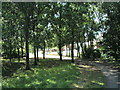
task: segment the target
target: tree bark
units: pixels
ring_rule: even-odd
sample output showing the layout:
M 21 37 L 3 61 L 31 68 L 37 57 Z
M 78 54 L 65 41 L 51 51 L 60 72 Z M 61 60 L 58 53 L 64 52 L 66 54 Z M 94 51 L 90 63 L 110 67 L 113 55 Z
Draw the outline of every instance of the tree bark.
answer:
M 71 45 L 72 43 L 71 48 L 71 53 L 72 63 L 74 63 L 74 29 L 72 29 L 72 41 Z
M 74 63 L 74 41 L 72 41 L 71 49 L 71 53 L 72 63 Z
M 44 44 L 43 53 L 43 59 L 45 59 L 45 49 L 46 45 L 44 40 Z
M 24 55 L 23 49 L 23 45 L 21 48 L 22 54 L 22 59 L 23 57 L 23 53 Z
M 22 30 L 21 32 L 21 49 L 22 53 L 21 57 L 23 58 L 23 53 L 24 55 L 23 48 L 24 45 L 22 35 Z
M 69 46 L 69 58 L 71 55 L 70 56 L 71 52 L 70 47 Z
M 37 65 L 36 54 L 36 48 L 34 44 L 34 65 Z
M 29 70 L 30 69 L 29 64 L 29 41 L 28 43 L 29 39 L 29 26 L 28 28 L 29 24 L 29 17 L 30 16 L 26 15 L 25 20 L 25 35 L 26 39 L 25 37 L 26 45 L 26 70 Z
M 20 55 L 19 48 L 17 48 L 18 52 L 18 62 L 20 62 Z
M 85 56 L 84 47 L 83 48 L 83 43 L 80 43 L 82 52 L 82 56 Z
M 39 47 L 37 47 L 37 62 L 39 60 L 38 51 L 39 51 Z
M 80 57 L 80 47 L 78 41 L 77 43 L 77 57 L 81 58 Z
M 67 44 L 66 47 L 66 56 L 68 56 L 67 51 Z
M 59 50 L 59 54 L 61 62 L 62 60 L 62 52 L 61 47 L 61 43 L 58 44 Z
M 62 19 L 61 21 L 62 15 L 62 6 L 60 6 L 60 19 L 59 32 L 59 36 L 58 34 L 59 38 L 59 43 L 58 45 L 59 49 L 59 53 L 60 59 L 62 62 L 62 52 L 61 48 L 62 50 L 61 41 L 61 31 L 62 25 L 61 27 Z

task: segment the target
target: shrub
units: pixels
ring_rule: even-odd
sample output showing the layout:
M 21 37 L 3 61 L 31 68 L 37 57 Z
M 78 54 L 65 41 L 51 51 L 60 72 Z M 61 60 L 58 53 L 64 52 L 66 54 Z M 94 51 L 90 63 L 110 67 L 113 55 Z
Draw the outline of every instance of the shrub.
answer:
M 96 58 L 100 58 L 101 56 L 100 50 L 98 49 L 94 49 L 93 53 L 93 57 Z
M 84 58 L 100 58 L 101 56 L 100 50 L 98 49 L 94 49 L 90 47 L 91 48 L 87 48 L 85 52 Z

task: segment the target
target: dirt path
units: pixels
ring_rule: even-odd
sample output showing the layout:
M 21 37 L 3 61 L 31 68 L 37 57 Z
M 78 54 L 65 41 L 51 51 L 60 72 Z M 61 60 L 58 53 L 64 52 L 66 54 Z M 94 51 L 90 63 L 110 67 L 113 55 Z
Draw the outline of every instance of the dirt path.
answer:
M 90 62 L 86 61 L 86 63 L 89 63 L 90 65 L 94 65 L 100 69 L 104 75 L 106 79 L 106 82 L 105 82 L 105 88 L 120 88 L 120 80 L 118 80 L 118 77 L 120 74 L 118 73 L 118 70 L 112 69 L 111 66 L 105 65 L 103 63 L 93 62 L 93 61 L 89 61 Z M 119 75 L 118 75 L 119 74 Z

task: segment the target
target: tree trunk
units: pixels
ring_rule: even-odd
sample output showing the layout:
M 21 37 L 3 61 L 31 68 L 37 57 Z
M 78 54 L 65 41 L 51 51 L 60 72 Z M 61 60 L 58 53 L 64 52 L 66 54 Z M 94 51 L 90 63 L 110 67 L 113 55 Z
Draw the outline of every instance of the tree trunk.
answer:
M 37 47 L 36 48 L 37 44 L 36 39 L 37 41 L 36 37 L 35 32 L 35 22 L 31 22 L 33 23 L 32 30 L 33 28 L 33 37 L 34 41 L 33 39 L 34 47 L 34 64 L 36 67 L 37 63 L 37 54 L 36 56 L 37 49 L 36 51 Z M 33 16 L 32 17 L 33 19 Z
M 59 49 L 59 54 L 61 62 L 62 60 L 62 51 L 61 48 L 62 50 L 61 43 L 61 37 L 62 39 L 61 35 L 61 31 L 62 25 L 61 27 L 62 20 L 61 22 L 62 16 L 62 7 L 60 3 L 60 16 L 59 21 L 60 19 L 59 30 L 59 35 L 58 33 L 59 41 L 58 47 Z
M 71 49 L 71 53 L 72 63 L 74 63 L 74 42 L 72 41 Z
M 68 56 L 67 51 L 67 44 L 66 47 L 66 56 Z
M 44 44 L 43 53 L 43 59 L 45 59 L 45 47 L 46 45 L 44 40 Z
M 62 53 L 61 48 L 61 44 L 58 45 L 59 49 L 59 53 L 60 59 L 62 62 Z
M 34 44 L 34 65 L 37 65 L 36 54 L 36 48 Z
M 84 43 L 79 44 L 81 45 L 82 55 L 84 58 L 85 54 L 83 44 Z
M 71 51 L 69 46 L 69 58 L 71 55 Z
M 17 48 L 18 52 L 18 62 L 20 62 L 20 55 L 19 48 Z
M 77 44 L 77 58 L 79 55 L 79 50 L 78 41 Z
M 81 58 L 80 57 L 80 47 L 78 41 L 77 43 L 77 57 Z
M 21 57 L 23 58 L 23 54 L 25 53 L 23 52 L 23 46 L 24 46 L 24 43 L 23 42 L 22 34 L 21 34 L 21 51 L 22 51 L 22 54 Z M 22 32 L 21 32 L 22 33 Z
M 39 60 L 38 51 L 39 51 L 39 47 L 37 47 L 37 62 Z
M 28 43 L 29 39 L 29 26 L 28 28 L 29 24 L 29 16 L 26 16 L 25 19 L 25 35 L 26 39 L 25 37 L 26 45 L 26 70 L 29 70 L 30 69 L 29 64 L 29 41 Z
M 22 59 L 23 57 L 23 53 L 24 55 L 23 49 L 23 45 L 21 48 L 22 54 Z
M 72 42 L 71 49 L 71 53 L 72 63 L 74 63 L 74 29 L 72 29 Z

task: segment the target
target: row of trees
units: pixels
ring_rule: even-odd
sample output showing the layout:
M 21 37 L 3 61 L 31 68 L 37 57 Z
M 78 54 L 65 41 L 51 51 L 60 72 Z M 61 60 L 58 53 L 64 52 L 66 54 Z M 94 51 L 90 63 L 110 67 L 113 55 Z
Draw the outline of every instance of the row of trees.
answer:
M 37 65 L 38 57 L 38 52 L 41 47 L 43 51 L 43 56 L 45 59 L 45 48 L 48 47 L 52 47 L 57 46 L 59 49 L 60 60 L 62 61 L 62 47 L 66 45 L 67 46 L 71 44 L 71 54 L 72 62 L 74 62 L 74 44 L 76 43 L 77 45 L 78 57 L 80 57 L 80 48 L 82 51 L 82 56 L 86 57 L 89 56 L 87 52 L 89 47 L 90 49 L 91 47 L 93 51 L 93 42 L 98 34 L 100 32 L 106 29 L 107 28 L 111 27 L 110 30 L 105 31 L 108 35 L 104 37 L 105 42 L 101 44 L 104 44 L 107 48 L 109 43 L 107 39 L 112 37 L 111 33 L 109 31 L 111 30 L 116 33 L 118 33 L 120 30 L 118 26 L 120 26 L 118 20 L 119 15 L 117 16 L 115 20 L 110 23 L 106 24 L 108 20 L 112 20 L 112 18 L 109 10 L 109 4 L 103 3 L 68 3 L 70 2 L 63 3 L 57 2 L 59 3 L 42 3 L 44 2 L 39 3 L 35 2 L 31 3 L 23 2 L 25 3 L 9 3 L 7 2 L 2 4 L 2 18 L 3 24 L 2 29 L 2 39 L 3 41 L 2 46 L 3 56 L 9 58 L 11 63 L 12 58 L 16 58 L 17 57 L 19 62 L 21 57 L 23 58 L 25 52 L 26 60 L 26 69 L 30 69 L 29 64 L 29 45 L 32 45 L 34 49 L 34 65 Z M 111 10 L 113 14 L 111 15 L 116 15 L 117 12 L 118 14 L 119 8 L 119 3 L 114 4 L 113 6 L 118 9 L 115 11 Z M 120 48 L 115 47 L 118 53 L 113 55 L 118 55 L 119 50 L 118 49 Z M 112 27 L 116 28 L 115 27 L 116 25 L 117 29 L 113 31 Z M 115 40 L 119 39 L 118 34 L 117 34 Z M 106 10 L 105 6 L 107 6 L 108 7 Z M 110 50 L 114 50 L 111 47 Z M 114 45 L 111 46 L 114 48 Z M 116 22 L 113 24 L 111 23 Z M 118 45 L 118 43 L 115 44 Z M 104 16 L 106 15 L 107 17 Z M 117 30 L 118 32 L 115 31 Z M 110 42 L 112 41 L 111 39 Z

